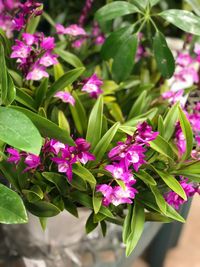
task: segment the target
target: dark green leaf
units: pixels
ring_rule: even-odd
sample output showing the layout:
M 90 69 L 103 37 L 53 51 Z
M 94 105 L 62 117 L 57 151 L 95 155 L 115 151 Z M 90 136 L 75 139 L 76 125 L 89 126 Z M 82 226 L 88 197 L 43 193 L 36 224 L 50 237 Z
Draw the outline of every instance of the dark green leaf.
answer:
M 27 223 L 28 221 L 28 219 L 25 208 L 22 201 L 18 194 L 13 191 L 9 189 L 5 186 L 1 184 L 0 185 L 0 223 L 9 224 L 18 224 Z
M 64 202 L 64 206 L 66 210 L 74 216 L 78 218 L 78 211 L 76 206 L 69 198 L 65 198 L 63 200 Z
M 191 12 L 185 10 L 171 9 L 169 10 L 167 10 L 159 14 L 160 16 L 177 27 L 186 32 L 189 33 L 200 36 L 200 26 L 199 28 L 200 22 L 200 18 L 195 15 Z
M 96 179 L 95 178 L 90 171 L 81 165 L 77 164 L 74 164 L 73 167 L 73 173 L 74 173 L 80 177 L 85 181 L 86 181 L 93 187 L 95 187 L 96 183 Z
M 67 51 L 65 51 L 59 48 L 55 48 L 57 49 L 54 49 L 55 53 L 59 55 L 62 59 L 71 65 L 76 68 L 83 67 L 83 64 L 77 56 Z
M 131 224 L 133 213 L 133 205 L 128 205 L 128 212 L 125 218 L 123 226 L 123 232 L 122 236 L 123 238 L 123 242 L 125 245 L 127 241 L 129 236 L 130 236 L 131 230 Z
M 102 46 L 101 55 L 104 60 L 107 60 L 114 57 L 117 53 L 119 50 L 119 49 L 124 42 L 129 36 L 132 32 L 133 31 L 133 27 L 131 26 L 126 26 L 112 33 L 111 33 Z
M 35 154 L 39 154 L 42 144 L 42 139 L 37 129 L 34 125 L 29 118 L 22 113 L 16 110 L 14 110 L 10 108 L 1 107 L 0 110 L 0 140 L 1 140 L 10 145 L 21 150 L 22 150 Z
M 154 212 L 147 212 L 149 213 L 145 213 L 145 221 L 150 221 L 157 222 L 168 223 L 173 222 L 173 219 L 167 217 L 161 214 Z
M 16 90 L 12 79 L 10 74 L 7 71 L 7 95 L 4 103 L 7 107 L 9 105 L 15 100 L 16 96 Z
M 163 213 L 165 214 L 166 212 L 166 202 L 164 198 L 161 194 L 157 187 L 158 186 L 150 186 L 152 192 L 155 198 L 155 200 L 159 208 L 162 212 Z
M 8 88 L 7 71 L 6 63 L 5 61 L 4 48 L 2 44 L 0 42 L 0 67 L 1 65 L 0 70 L 0 105 L 4 104 L 4 103 L 6 100 Z
M 42 175 L 44 178 L 51 182 L 56 186 L 58 190 L 61 194 L 61 195 L 66 196 L 68 191 L 67 178 L 66 176 L 56 173 L 50 172 L 43 172 Z
M 48 202 L 42 201 L 38 201 L 34 203 L 30 203 L 26 201 L 25 204 L 26 208 L 34 215 L 40 217 L 46 218 L 47 217 L 53 217 L 59 214 L 60 212 L 60 210 L 54 205 Z
M 104 238 L 106 235 L 107 229 L 107 225 L 105 221 L 101 221 L 100 223 L 103 236 Z
M 40 107 L 45 99 L 46 94 L 48 89 L 48 85 L 49 81 L 48 78 L 47 78 L 43 79 L 43 80 L 38 88 L 36 89 L 35 94 L 35 103 L 38 109 Z
M 123 1 L 116 1 L 106 5 L 101 8 L 96 12 L 95 17 L 99 22 L 103 22 L 111 20 L 115 18 L 134 13 L 139 12 L 139 11 L 133 4 Z
M 168 46 L 164 36 L 161 32 L 156 32 L 153 43 L 154 55 L 157 63 L 158 69 L 165 78 L 170 78 L 173 74 L 175 70 L 175 63 L 173 55 L 171 51 Z
M 30 190 L 24 189 L 22 191 L 23 193 L 26 197 L 29 202 L 33 203 L 43 199 L 44 195 L 40 187 L 36 185 L 34 185 Z
M 86 223 L 86 227 L 85 225 L 86 229 L 86 233 L 88 234 L 94 230 L 98 225 L 98 223 L 94 223 L 93 218 L 94 214 L 92 212 L 88 219 Z
M 26 107 L 27 107 L 33 111 L 36 111 L 36 104 L 32 97 L 28 94 L 22 89 L 17 88 L 16 93 L 16 101 L 25 106 Z
M 137 51 L 138 43 L 138 38 L 136 34 L 132 35 L 130 35 L 122 44 L 119 49 L 113 60 L 112 70 L 113 78 L 118 82 L 126 80 L 129 76 L 133 68 L 135 61 L 135 56 Z
M 152 176 L 143 170 L 139 170 L 141 171 L 135 173 L 136 176 L 142 180 L 145 184 L 155 186 L 157 184 L 155 180 L 154 180 Z

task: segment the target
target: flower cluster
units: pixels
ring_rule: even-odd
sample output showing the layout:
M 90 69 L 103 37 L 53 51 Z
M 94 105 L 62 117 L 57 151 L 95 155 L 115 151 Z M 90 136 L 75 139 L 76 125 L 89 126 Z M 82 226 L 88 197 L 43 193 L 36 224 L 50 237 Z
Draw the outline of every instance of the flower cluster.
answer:
M 183 204 L 188 201 L 186 200 L 185 200 L 179 196 L 179 195 L 172 191 L 169 192 L 165 194 L 165 199 L 169 205 L 173 206 L 174 208 L 178 210 L 182 204 Z M 187 197 L 188 198 L 193 197 L 196 192 L 198 192 L 198 187 L 195 187 L 193 183 L 188 183 L 188 179 L 182 179 L 180 182 L 180 184 L 183 189 L 184 190 Z
M 20 152 L 13 148 L 8 148 L 7 151 L 9 155 L 8 162 L 13 163 L 16 165 L 23 161 L 25 165 L 25 168 L 23 172 L 29 171 L 33 172 L 37 170 L 42 171 L 49 171 L 50 166 L 52 166 L 51 168 L 57 167 L 59 173 L 65 173 L 68 180 L 71 181 L 72 179 L 72 165 L 78 162 L 85 164 L 89 161 L 95 160 L 95 157 L 89 152 L 90 144 L 86 142 L 86 140 L 82 138 L 75 139 L 75 146 L 70 146 L 53 139 L 46 139 L 45 143 L 42 148 L 40 156 L 35 155 L 30 153 Z
M 13 31 L 15 30 L 19 31 L 23 28 L 24 28 L 28 21 L 31 16 L 37 16 L 41 15 L 42 11 L 42 4 L 38 2 L 32 0 L 28 0 L 23 3 L 20 2 L 22 1 L 14 0 L 0 0 L 0 28 L 1 28 L 5 31 L 8 38 L 12 37 L 13 35 Z
M 82 91 L 85 92 L 89 93 L 89 95 L 93 98 L 99 98 L 97 97 L 104 92 L 101 89 L 102 84 L 103 86 L 103 81 L 99 79 L 97 75 L 95 74 L 93 74 L 90 78 L 86 80 L 83 87 L 82 86 Z
M 133 136 L 128 136 L 125 142 L 118 142 L 117 146 L 115 147 L 109 152 L 108 156 L 112 164 L 105 166 L 105 169 L 111 173 L 114 179 L 113 181 L 122 181 L 125 187 L 116 186 L 112 187 L 111 185 L 103 184 L 97 186 L 97 192 L 101 192 L 104 196 L 103 200 L 103 204 L 107 206 L 111 203 L 117 205 L 124 203 L 132 203 L 132 199 L 134 198 L 137 191 L 133 186 L 136 182 L 132 173 L 134 169 L 137 172 L 142 165 L 145 164 L 145 154 L 146 150 L 145 146 L 149 146 L 149 142 L 155 140 L 159 132 L 153 132 L 151 127 L 145 122 L 137 126 L 137 130 Z
M 170 91 L 164 92 L 162 95 L 163 99 L 164 99 L 168 100 L 171 105 L 172 105 L 179 101 L 181 101 L 180 102 L 183 108 L 185 106 L 187 99 L 187 98 L 184 94 L 184 89 L 186 89 L 199 82 L 199 79 L 198 70 L 200 66 L 200 46 L 197 42 L 197 44 L 195 44 L 194 51 L 195 57 L 192 57 L 187 51 L 185 52 L 179 53 L 176 60 L 176 68 L 175 72 L 173 76 L 168 82 L 170 87 Z
M 22 33 L 22 40 L 16 40 L 15 44 L 12 48 L 13 51 L 10 58 L 16 58 L 19 65 L 19 68 L 23 73 L 27 81 L 28 80 L 39 80 L 44 77 L 48 77 L 49 75 L 46 70 L 47 67 L 57 64 L 57 55 L 53 54 L 52 52 L 55 46 L 53 37 L 45 37 L 43 33 L 29 34 L 31 33 Z

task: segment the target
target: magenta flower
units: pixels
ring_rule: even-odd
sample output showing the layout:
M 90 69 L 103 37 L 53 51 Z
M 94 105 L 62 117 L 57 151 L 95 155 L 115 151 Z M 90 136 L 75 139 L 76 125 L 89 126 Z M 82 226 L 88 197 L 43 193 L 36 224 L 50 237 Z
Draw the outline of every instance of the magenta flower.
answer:
M 33 45 L 36 40 L 37 42 L 37 39 L 35 35 L 28 33 L 23 33 L 22 36 L 23 41 L 25 41 L 26 45 L 31 46 Z
M 182 199 L 181 197 L 174 192 L 173 191 L 169 191 L 171 192 L 166 193 L 164 197 L 168 204 L 172 206 L 176 209 L 178 210 L 181 205 L 187 201 L 187 200 Z M 187 183 L 187 179 L 181 181 L 180 184 L 185 192 L 187 197 L 187 198 L 191 197 L 196 193 L 196 189 L 195 189 L 193 184 L 191 183 Z
M 125 164 L 127 168 L 132 165 L 136 172 L 144 163 L 146 163 L 144 159 L 145 157 L 144 151 L 145 153 L 146 151 L 146 149 L 141 146 L 136 145 L 132 145 L 128 150 L 125 156 L 124 161 Z
M 9 162 L 13 163 L 18 164 L 21 158 L 19 151 L 13 148 L 7 148 L 7 150 L 6 150 L 10 155 L 8 159 L 6 160 Z
M 176 63 L 183 67 L 188 67 L 188 65 L 192 64 L 194 62 L 192 57 L 187 53 L 183 54 L 185 53 L 179 53 L 179 54 L 176 60 Z
M 76 24 L 73 24 L 65 28 L 63 25 L 59 24 L 56 25 L 56 30 L 58 34 L 64 34 L 76 37 L 79 36 L 86 36 L 87 34 L 84 29 Z
M 25 159 L 25 161 L 24 161 L 26 165 L 27 165 L 29 166 L 25 168 L 24 171 L 25 172 L 29 171 L 30 170 L 34 170 L 41 164 L 40 159 L 40 157 L 36 155 L 32 154 L 28 154 Z
M 54 154 L 58 155 L 61 150 L 64 149 L 65 149 L 65 144 L 62 143 L 56 140 L 52 139 L 51 139 L 49 143 L 49 149 L 50 147 L 49 151 L 53 152 Z
M 127 185 L 124 189 L 119 186 L 112 187 L 112 186 L 106 184 L 102 184 L 97 186 L 96 189 L 97 192 L 101 192 L 104 197 L 102 202 L 104 206 L 108 206 L 112 203 L 115 206 L 117 206 L 121 204 L 131 204 L 133 199 L 135 198 L 135 194 L 139 192 L 134 188 L 130 186 Z
M 82 138 L 79 138 L 75 140 L 76 145 L 75 152 L 77 161 L 78 161 L 85 165 L 88 161 L 92 161 L 95 160 L 95 156 L 89 152 L 90 146 L 90 145 L 86 140 Z
M 68 103 L 72 105 L 73 107 L 75 104 L 75 100 L 73 96 L 68 92 L 60 91 L 59 91 L 53 96 L 58 98 L 61 99 L 64 103 Z
M 103 85 L 102 79 L 101 81 L 96 74 L 93 74 L 87 81 L 84 85 L 82 89 L 83 92 L 85 92 L 89 93 L 92 98 L 97 98 L 100 94 L 104 93 L 103 92 L 100 87 Z
M 186 149 L 186 141 L 184 135 L 180 126 L 180 124 L 179 124 L 176 126 L 175 141 L 178 148 L 179 154 L 181 156 L 185 153 Z
M 53 50 L 55 47 L 55 41 L 54 37 L 46 37 L 42 38 L 41 44 L 41 48 L 43 48 L 45 50 Z
M 142 123 L 137 126 L 138 134 L 136 138 L 136 141 L 140 144 L 144 144 L 149 145 L 149 142 L 155 140 L 159 133 L 160 132 L 155 132 L 153 131 L 151 126 L 150 126 L 145 122 Z
M 105 166 L 105 169 L 110 172 L 115 179 L 117 179 L 121 180 L 127 184 L 132 183 L 136 181 L 134 178 L 132 172 L 131 174 L 131 170 L 127 170 L 125 167 L 124 163 L 122 162 L 118 163 L 113 163 L 113 165 L 109 165 Z
M 63 173 L 65 173 L 69 181 L 73 180 L 72 179 L 72 163 L 69 161 L 63 158 L 52 158 L 51 160 L 56 163 L 57 163 L 58 167 L 58 172 Z
M 33 67 L 31 71 L 30 70 L 27 76 L 26 75 L 26 80 L 33 80 L 38 81 L 42 79 L 44 77 L 49 77 L 49 75 L 46 71 L 45 67 L 40 65 L 36 63 Z
M 48 51 L 40 58 L 39 63 L 39 64 L 44 66 L 47 67 L 58 64 L 57 57 L 57 55 L 52 54 Z
M 16 46 L 15 44 L 12 48 L 13 52 L 12 52 L 10 57 L 13 58 L 26 59 L 28 57 L 31 50 L 32 49 L 21 41 L 17 40 L 16 41 Z

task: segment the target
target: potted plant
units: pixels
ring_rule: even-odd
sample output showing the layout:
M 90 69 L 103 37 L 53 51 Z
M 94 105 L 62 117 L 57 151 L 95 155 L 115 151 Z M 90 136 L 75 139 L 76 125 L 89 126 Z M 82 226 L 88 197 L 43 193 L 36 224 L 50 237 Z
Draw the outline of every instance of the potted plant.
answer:
M 154 0 L 144 1 L 110 1 L 106 4 L 102 1 L 87 0 L 82 8 L 79 1 L 60 1 L 56 9 L 53 1 L 37 2 L 30 0 L 24 1 L 10 0 L 0 2 L 0 59 L 1 63 L 0 74 L 1 103 L 0 112 L 0 133 L 1 147 L 0 222 L 6 224 L 28 223 L 27 211 L 38 217 L 44 229 L 48 218 L 66 211 L 78 217 L 78 209 L 85 207 L 91 211 L 86 224 L 86 232 L 90 232 L 100 225 L 105 235 L 107 223 L 115 223 L 123 227 L 123 241 L 126 245 L 126 254 L 130 255 L 140 238 L 146 221 L 172 222 L 174 220 L 185 222 L 178 212 L 180 206 L 199 191 L 199 176 L 200 172 L 199 153 L 199 127 L 200 107 L 198 96 L 200 49 L 198 38 L 200 34 L 200 7 L 193 1 L 188 1 L 187 10 L 182 9 L 181 1 L 177 3 L 179 9 L 172 9 L 166 5 L 165 1 Z M 171 51 L 165 37 L 173 37 L 177 35 L 181 38 L 182 30 L 187 32 L 181 51 Z

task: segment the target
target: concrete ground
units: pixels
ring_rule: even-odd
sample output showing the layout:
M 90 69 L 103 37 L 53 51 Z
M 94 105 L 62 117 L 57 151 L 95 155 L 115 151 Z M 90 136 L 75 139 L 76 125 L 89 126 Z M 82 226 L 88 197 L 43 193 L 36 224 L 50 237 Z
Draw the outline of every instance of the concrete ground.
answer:
M 178 245 L 176 248 L 169 251 L 164 265 L 163 267 L 200 267 L 200 254 L 199 250 L 200 246 L 200 197 L 196 196 L 193 201 L 189 216 L 186 223 L 184 228 Z M 134 263 L 133 267 L 148 267 L 148 266 L 145 262 L 138 258 L 137 262 Z

